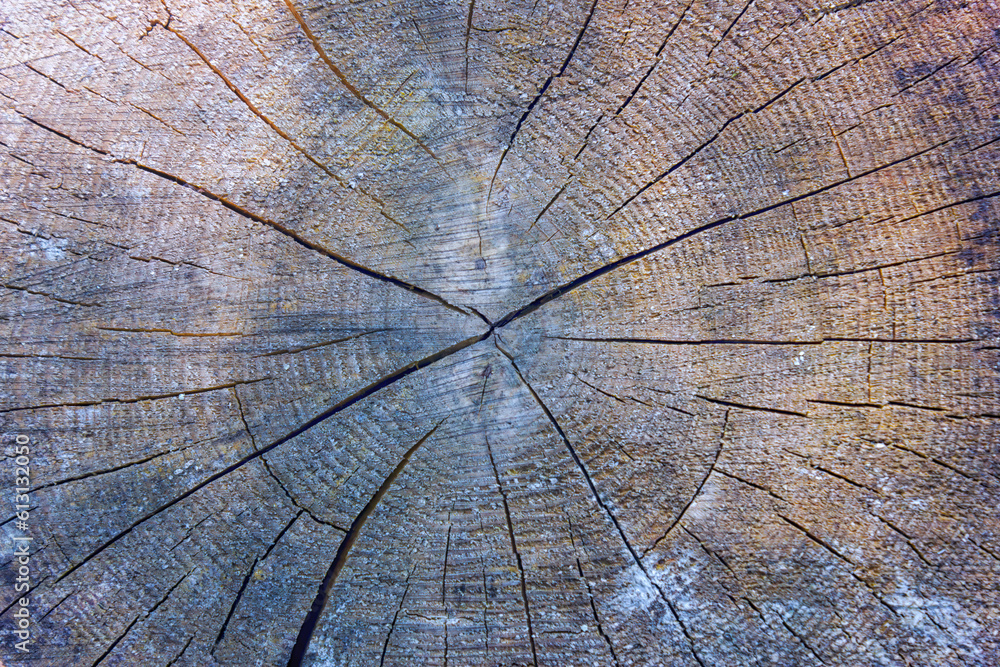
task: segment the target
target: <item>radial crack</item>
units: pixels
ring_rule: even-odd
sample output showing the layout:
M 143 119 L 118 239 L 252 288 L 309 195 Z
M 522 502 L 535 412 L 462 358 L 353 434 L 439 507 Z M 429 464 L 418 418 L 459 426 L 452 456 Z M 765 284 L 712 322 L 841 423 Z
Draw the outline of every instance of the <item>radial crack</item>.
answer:
M 291 503 L 298 509 L 300 514 L 304 512 L 311 518 L 318 523 L 332 527 L 341 532 L 347 532 L 345 529 L 331 522 L 319 518 L 314 515 L 310 509 L 301 504 L 298 500 L 288 489 L 274 471 L 265 456 L 261 455 L 260 460 L 269 476 L 271 477 Z M 255 437 L 252 432 L 246 419 L 245 414 L 239 395 L 235 388 L 231 390 L 236 401 L 240 417 L 246 433 L 251 441 L 254 451 L 258 449 Z
M 240 216 L 269 227 L 293 240 L 300 245 L 319 253 L 348 268 L 380 281 L 389 283 L 434 301 L 453 311 L 468 315 L 466 311 L 451 304 L 442 297 L 429 291 L 391 276 L 376 271 L 338 254 L 318 243 L 309 240 L 284 225 L 255 213 L 223 197 L 173 174 L 149 166 L 130 158 L 114 158 L 115 163 L 128 165 L 192 190 L 205 197 L 227 208 Z M 86 144 L 40 122 L 15 109 L 27 121 L 80 147 L 101 155 L 111 157 L 108 152 Z M 98 304 L 80 304 L 84 305 L 100 305 Z
M 401 123 L 375 104 L 364 95 L 351 83 L 337 66 L 329 57 L 317 38 L 310 29 L 302 16 L 290 0 L 285 0 L 285 4 L 309 40 L 315 50 L 322 60 L 348 90 L 360 101 L 380 116 L 387 122 L 403 132 L 417 143 L 431 157 L 440 162 L 438 157 L 420 138 Z
M 343 179 L 302 147 L 287 133 L 283 130 L 266 115 L 256 107 L 253 103 L 219 68 L 214 65 L 204 53 L 181 33 L 172 27 L 164 26 L 166 30 L 172 33 L 194 52 L 204 63 L 248 109 L 304 157 L 343 187 L 348 187 Z M 381 205 L 381 200 L 366 192 L 365 194 Z
M 405 583 L 405 588 L 403 594 L 400 599 L 398 607 L 394 614 L 389 631 L 387 633 L 380 659 L 380 667 L 384 666 L 387 650 L 399 615 L 402 610 L 406 598 L 409 591 L 411 578 L 416 569 L 416 563 L 407 576 Z
M 277 222 L 254 213 L 214 193 L 174 175 L 145 165 L 133 160 L 119 160 L 120 162 L 133 165 L 142 170 L 193 190 L 206 197 L 222 205 L 241 216 L 267 226 L 290 238 L 300 245 L 317 252 L 348 268 L 380 281 L 389 283 L 434 301 L 453 311 L 467 314 L 464 310 L 449 303 L 443 297 L 389 275 L 380 273 L 343 256 L 318 243 L 307 239 L 291 229 Z
M 569 178 L 563 185 L 543 208 L 532 223 L 526 231 L 530 232 L 549 209 L 563 193 L 571 182 L 573 178 Z
M 597 626 L 599 633 L 605 641 L 609 649 L 610 654 L 616 666 L 620 667 L 620 663 L 610 638 L 605 631 L 597 611 L 593 589 L 588 579 L 584 574 L 579 556 L 575 558 L 578 568 L 578 572 L 586 587 L 593 617 Z M 571 541 L 575 552 L 579 554 L 574 534 L 572 521 L 567 514 L 567 520 L 569 525 Z
M 2 413 L 63 407 L 91 407 L 106 404 L 127 404 L 173 398 L 182 398 L 186 396 L 221 390 L 244 384 L 249 384 L 274 379 L 269 377 L 239 381 L 216 386 L 188 389 L 182 391 L 168 393 L 125 398 L 105 398 L 97 400 L 61 403 L 57 404 L 45 404 L 5 409 L 0 411 Z
M 693 638 L 680 618 L 673 604 L 666 595 L 661 586 L 652 579 L 641 559 L 629 541 L 621 525 L 616 516 L 600 495 L 588 470 L 565 433 L 552 413 L 521 372 L 512 355 L 499 345 L 495 343 L 498 350 L 506 356 L 521 381 L 528 390 L 562 439 L 569 452 L 579 468 L 597 503 L 611 520 L 633 560 L 646 579 L 657 591 L 661 599 L 667 606 L 690 644 L 689 648 L 696 661 L 704 667 L 704 663 L 696 651 Z
M 874 585 L 870 583 L 858 575 L 854 570 L 859 567 L 855 562 L 835 549 L 824 540 L 810 531 L 803 525 L 778 512 L 777 516 L 796 529 L 801 532 L 813 542 L 821 547 L 842 561 L 850 565 L 847 571 L 850 576 L 865 587 L 868 591 L 879 603 L 890 611 L 895 616 L 899 617 L 899 612 L 891 605 L 875 590 Z
M 715 141 L 727 128 L 732 123 L 746 115 L 747 111 L 743 111 L 726 120 L 720 128 L 710 137 L 694 149 L 677 161 L 658 176 L 643 186 L 611 213 L 606 217 L 609 219 L 631 203 L 631 202 L 675 171 Z
M 470 0 L 469 10 L 467 16 L 463 53 L 464 53 L 464 90 L 467 95 L 468 93 L 469 56 L 468 54 L 468 50 L 473 20 L 473 16 L 475 5 L 475 0 Z
M 704 486 L 714 471 L 720 457 L 723 447 L 726 431 L 729 421 L 730 410 L 726 409 L 724 424 L 721 431 L 715 456 L 707 472 L 698 486 L 695 492 L 672 523 L 662 535 L 643 551 L 642 558 L 659 545 L 674 529 L 681 521 L 700 494 Z
M 670 38 L 678 28 L 693 4 L 694 0 L 690 0 L 680 14 L 677 20 L 669 30 L 655 54 L 653 63 L 650 66 L 647 71 L 615 113 L 615 116 L 619 115 L 632 100 L 656 67 L 660 62 L 660 56 Z
M 486 441 L 488 454 L 492 465 L 497 485 L 502 497 L 508 533 L 512 551 L 515 556 L 520 576 L 521 592 L 534 666 L 538 665 L 536 649 L 528 600 L 525 574 L 522 559 L 517 547 L 509 506 L 507 494 L 502 485 L 499 474 L 488 437 L 484 436 Z
M 502 153 L 490 183 L 487 199 L 487 206 L 490 202 L 496 179 L 507 154 L 514 144 L 517 136 L 522 126 L 540 100 L 542 99 L 553 80 L 563 75 L 575 53 L 590 23 L 597 5 L 597 0 L 594 0 L 582 27 L 577 36 L 575 41 L 558 72 L 548 77 L 534 98 L 525 110 L 515 126 L 507 145 Z
M 259 561 L 259 558 L 255 558 L 252 564 L 247 570 L 241 585 L 237 593 L 217 636 L 216 640 L 210 652 L 214 658 L 215 652 L 225 635 L 229 623 L 249 583 Z
M 717 42 L 715 42 L 708 52 L 708 58 L 710 59 L 714 51 L 725 39 L 736 24 L 743 16 L 755 0 L 749 0 L 749 1 L 725 30 Z
M 794 346 L 819 345 L 827 341 L 791 341 L 769 340 L 737 339 L 714 339 L 680 340 L 622 337 L 598 337 L 546 336 L 546 338 L 564 340 L 586 342 L 619 343 L 653 344 L 658 345 L 773 345 L 780 346 L 785 345 Z
M 799 412 L 762 406 L 756 406 L 729 401 L 695 394 L 696 397 L 702 400 L 724 406 L 730 408 L 737 408 L 746 410 L 767 412 L 786 415 L 808 418 L 807 414 Z
M 107 474 L 152 461 L 158 458 L 186 450 L 194 444 L 183 447 L 169 450 L 155 454 L 110 468 L 100 470 L 92 471 L 79 475 L 54 481 L 38 486 L 31 490 L 31 493 L 35 493 L 44 489 L 64 484 L 78 481 L 101 475 Z
M 171 586 L 160 600 L 149 610 L 136 616 L 123 633 L 116 638 L 102 655 L 93 663 L 92 667 L 95 667 L 106 659 L 122 639 L 128 634 L 138 621 L 144 620 L 153 614 L 156 610 L 173 592 L 194 570 L 192 569 L 182 576 L 176 583 Z
M 243 595 L 258 564 L 266 560 L 268 556 L 282 538 L 296 521 L 297 521 L 306 510 L 299 510 L 281 530 L 265 551 L 263 555 L 254 559 L 253 563 L 247 571 L 241 586 L 233 602 L 226 618 L 219 631 L 214 645 L 210 652 L 214 658 L 216 650 L 224 638 L 229 623 Z
M 24 287 L 13 285 L 5 282 L 2 286 L 7 289 L 21 291 L 34 295 L 44 297 L 63 304 L 90 307 L 102 306 L 103 304 L 95 302 L 84 302 L 58 297 L 48 293 Z
M 954 139 L 947 139 L 920 151 L 835 182 L 820 187 L 816 189 L 746 213 L 723 217 L 690 230 L 661 243 L 611 262 L 547 292 L 521 307 L 510 312 L 495 323 L 499 329 L 514 320 L 529 314 L 546 304 L 587 283 L 612 271 L 695 236 L 699 235 L 726 224 L 755 217 L 833 189 L 845 184 L 913 159 L 950 143 Z
M 325 576 L 314 601 L 302 624 L 288 662 L 288 667 L 296 667 L 301 665 L 320 617 L 327 603 L 337 578 L 346 562 L 351 550 L 367 520 L 417 450 L 445 422 L 442 420 L 432 428 L 405 453 L 399 462 L 355 519 L 340 545 L 334 560 Z
M 472 337 L 420 360 L 407 364 L 389 375 L 363 388 L 271 443 L 258 449 L 210 476 L 168 502 L 142 517 L 103 543 L 82 560 L 69 568 L 56 579 L 56 583 L 64 579 L 118 541 L 149 520 L 217 480 L 241 468 L 248 463 L 325 421 L 348 407 L 393 384 L 420 369 L 458 352 L 486 338 L 490 332 L 480 336 Z
M 170 329 L 160 328 L 135 328 L 113 327 L 104 327 L 98 326 L 94 328 L 101 331 L 107 331 L 131 333 L 163 333 L 178 337 L 236 337 L 246 335 L 241 332 L 208 332 L 204 333 L 184 332 L 177 332 Z
M 264 357 L 275 356 L 285 354 L 294 354 L 348 341 L 367 336 L 372 334 L 390 331 L 387 327 L 379 329 L 369 330 L 352 335 L 318 343 L 292 348 L 283 349 L 270 352 L 259 355 L 256 357 Z

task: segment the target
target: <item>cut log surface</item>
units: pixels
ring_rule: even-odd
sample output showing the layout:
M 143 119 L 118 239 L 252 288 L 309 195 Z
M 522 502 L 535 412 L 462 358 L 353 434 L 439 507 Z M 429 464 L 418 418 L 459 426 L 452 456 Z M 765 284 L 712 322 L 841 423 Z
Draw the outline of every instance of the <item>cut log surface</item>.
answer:
M 4 478 L 0 600 L 0 664 L 32 666 L 389 665 L 693 665 L 1000 665 L 1000 8 L 994 0 L 738 0 L 411 0 L 385 1 L 5 0 L 0 9 L 0 416 Z M 17 650 L 18 562 L 10 545 L 30 535 L 29 652 Z M 31 440 L 30 521 L 21 529 L 12 508 L 17 437 Z

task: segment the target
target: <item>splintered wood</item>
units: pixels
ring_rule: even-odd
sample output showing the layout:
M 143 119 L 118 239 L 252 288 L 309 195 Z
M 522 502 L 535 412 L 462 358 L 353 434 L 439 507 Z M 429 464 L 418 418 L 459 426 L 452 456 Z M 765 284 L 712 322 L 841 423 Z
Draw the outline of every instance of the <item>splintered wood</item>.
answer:
M 636 0 L 160 1 L 9 0 L 0 12 L 0 426 L 9 512 L 4 515 L 0 628 L 5 666 L 396 665 L 494 666 L 985 665 L 1000 664 L 1000 265 L 1000 9 L 994 0 L 715 1 Z M 18 492 L 21 457 L 30 458 L 30 481 Z

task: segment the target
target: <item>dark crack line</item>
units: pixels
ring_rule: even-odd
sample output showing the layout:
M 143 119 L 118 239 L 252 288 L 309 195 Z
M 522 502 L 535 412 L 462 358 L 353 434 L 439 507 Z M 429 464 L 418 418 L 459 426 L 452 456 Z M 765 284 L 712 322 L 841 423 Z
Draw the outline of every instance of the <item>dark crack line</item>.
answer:
M 859 268 L 833 272 L 811 273 L 785 278 L 777 278 L 765 279 L 761 282 L 768 283 L 777 283 L 792 282 L 804 279 L 822 279 L 834 277 L 840 277 L 859 274 L 874 271 L 879 271 L 883 269 L 896 267 L 912 263 L 920 262 L 945 256 L 956 255 L 960 251 L 944 251 L 929 255 L 878 265 L 863 268 Z M 872 339 L 875 340 L 884 340 L 892 343 L 895 339 Z
M 277 222 L 254 213 L 200 186 L 190 183 L 179 177 L 145 165 L 133 160 L 120 160 L 120 162 L 133 165 L 142 170 L 188 188 L 220 204 L 241 216 L 272 228 L 300 245 L 316 252 L 348 268 L 374 279 L 391 284 L 437 302 L 450 310 L 467 315 L 465 311 L 450 303 L 441 296 L 392 276 L 375 271 L 300 235 L 291 229 Z
M 347 533 L 345 529 L 333 523 L 319 518 L 314 515 L 310 509 L 301 504 L 295 496 L 294 497 L 272 468 L 266 457 L 261 455 L 260 460 L 267 473 L 279 487 L 288 499 L 301 513 L 305 513 L 316 522 L 332 527 L 342 532 Z M 256 439 L 252 432 L 246 419 L 242 402 L 235 388 L 231 390 L 236 400 L 237 406 L 239 411 L 239 415 L 247 435 L 250 439 L 254 451 L 258 450 Z
M 736 408 L 745 410 L 765 412 L 807 418 L 810 416 L 800 412 L 762 406 L 756 406 L 729 401 L 721 399 L 704 396 L 699 394 L 695 394 L 696 397 L 702 400 L 724 406 L 730 408 Z
M 726 217 L 721 220 L 726 222 L 741 219 L 745 219 L 809 198 L 845 184 L 859 179 L 922 155 L 952 141 L 949 139 L 933 145 L 928 148 L 897 160 L 842 179 L 808 192 L 756 210 L 749 213 Z M 709 139 L 653 180 L 642 187 L 606 217 L 609 219 L 625 208 L 634 200 L 681 166 L 714 141 L 733 122 L 752 112 L 748 111 L 743 111 L 727 120 L 719 130 Z M 761 106 L 758 110 L 765 108 Z
M 477 317 L 483 321 L 486 325 L 492 328 L 494 327 L 494 323 L 488 319 L 488 317 L 481 312 L 475 308 L 468 305 L 464 307 L 470 311 Z
M 858 568 L 858 564 L 832 547 L 829 543 L 813 533 L 801 524 L 780 513 L 776 513 L 778 517 L 802 533 L 814 543 L 820 546 L 835 557 L 851 566 L 850 568 L 846 568 L 847 573 L 867 590 L 879 603 L 890 611 L 898 618 L 899 612 L 891 605 L 875 590 L 874 585 L 870 583 L 858 575 L 854 570 Z
M 103 303 L 89 302 L 82 302 L 58 297 L 48 293 L 24 287 L 13 285 L 5 282 L 2 286 L 7 289 L 21 291 L 37 296 L 41 296 L 63 304 L 87 307 L 96 307 L 103 306 Z
M 621 525 L 616 516 L 600 495 L 588 470 L 555 417 L 544 402 L 521 372 L 512 355 L 494 341 L 498 350 L 506 356 L 521 381 L 528 390 L 562 439 L 569 452 L 579 468 L 597 503 L 610 519 L 617 530 L 623 543 L 633 560 L 648 582 L 652 585 L 671 612 L 675 620 L 690 644 L 689 648 L 696 661 L 703 667 L 704 664 L 697 652 L 693 639 L 677 612 L 673 604 L 666 595 L 661 586 L 655 582 L 649 574 L 643 562 L 629 541 Z
M 771 105 L 779 100 L 796 87 L 805 81 L 806 81 L 806 77 L 802 77 L 794 82 L 770 99 L 753 110 L 753 113 L 759 113 Z
M 660 62 L 660 56 L 670 38 L 678 28 L 693 4 L 694 0 L 690 0 L 682 11 L 677 20 L 670 29 L 656 52 L 654 56 L 654 61 L 649 67 L 647 71 L 615 113 L 617 117 L 633 99 L 650 75 Z
M 991 145 L 1000 141 L 1000 136 L 999 136 L 977 145 L 962 154 L 963 156 L 986 147 Z
M 582 570 L 582 565 L 579 556 L 577 554 L 576 560 L 579 574 L 586 587 L 590 604 L 595 622 L 600 635 L 604 638 L 616 667 L 620 667 L 620 663 L 610 638 L 605 631 L 596 608 L 594 592 L 590 582 Z M 571 519 L 567 513 L 567 520 L 569 528 L 571 541 L 574 550 L 579 555 L 579 550 L 575 542 L 573 523 Z M 581 542 L 584 540 L 581 535 Z
M 808 192 L 746 213 L 724 217 L 687 231 L 664 242 L 611 262 L 549 291 L 523 306 L 508 313 L 496 322 L 496 327 L 500 328 L 519 318 L 534 312 L 546 304 L 583 285 L 612 271 L 695 236 L 732 222 L 749 219 L 822 193 L 858 179 L 918 157 L 952 141 L 948 139 L 923 150 L 855 175 L 850 178 L 843 179 Z M 623 204 L 615 212 L 623 209 Z
M 713 135 L 703 142 L 692 151 L 688 153 L 652 180 L 643 186 L 611 213 L 607 217 L 608 220 L 626 207 L 633 201 L 645 192 L 656 185 L 668 176 L 677 170 L 714 142 L 727 129 L 729 125 L 746 115 L 749 111 L 742 111 L 726 120 L 723 124 Z
M 982 483 L 974 476 L 939 458 L 930 456 L 921 452 L 897 443 L 886 443 L 891 447 L 907 452 L 924 460 L 932 462 L 953 472 L 968 480 Z
M 290 0 L 285 0 L 285 4 L 319 56 L 322 60 L 338 79 L 352 94 L 356 98 L 394 127 L 400 130 L 417 143 L 427 154 L 444 166 L 436 154 L 415 134 L 393 117 L 370 100 L 356 88 L 330 58 L 300 13 L 295 7 Z M 470 23 L 471 21 L 471 8 L 470 10 Z
M 39 623 L 42 621 L 60 606 L 64 602 L 70 597 L 79 591 L 72 590 L 61 598 L 56 604 L 51 607 L 43 614 L 37 619 Z
M 728 216 L 713 221 L 692 229 L 661 243 L 611 262 L 549 291 L 521 307 L 510 312 L 495 323 L 496 328 L 502 327 L 514 320 L 534 312 L 542 306 L 591 281 L 626 265 L 688 239 L 729 223 L 752 218 L 817 195 L 928 153 L 954 140 L 948 139 L 915 153 L 816 189 L 743 214 Z
M 749 1 L 725 30 L 719 39 L 710 49 L 706 58 L 711 59 L 712 54 L 717 47 L 723 42 L 733 28 L 743 16 L 752 4 L 753 6 L 755 0 L 749 0 Z
M 261 456 L 260 459 L 269 476 L 272 478 L 295 508 L 305 513 L 315 522 L 321 524 L 331 527 L 341 532 L 346 533 L 346 529 L 330 521 L 325 520 L 316 516 L 311 509 L 303 505 L 288 489 L 276 474 L 265 456 Z
M 297 667 L 302 664 L 311 639 L 324 609 L 327 603 L 337 578 L 348 559 L 351 550 L 367 520 L 415 453 L 436 431 L 446 420 L 441 420 L 405 453 L 399 462 L 355 519 L 340 545 L 336 555 L 320 587 L 317 595 L 301 626 L 288 662 L 288 667 Z
M 142 615 L 137 615 L 127 627 L 123 633 L 115 639 L 104 653 L 100 655 L 96 661 L 91 666 L 95 667 L 102 662 L 111 652 L 123 638 L 127 635 L 140 619 Z
M 487 622 L 488 598 L 488 588 L 485 567 L 485 560 L 482 552 L 480 552 L 480 558 L 483 586 L 483 601 L 482 618 L 485 642 L 485 657 L 488 661 L 490 649 L 489 640 L 490 635 L 489 626 Z M 479 516 L 480 522 L 481 532 L 485 532 L 481 515 Z
M 405 588 L 403 594 L 400 599 L 398 607 L 394 614 L 391 625 L 386 637 L 381 654 L 379 666 L 384 667 L 385 659 L 390 641 L 395 628 L 398 617 L 403 608 L 410 586 L 410 581 L 417 566 L 415 564 L 408 575 L 405 582 Z
M 521 555 L 517 547 L 508 500 L 507 494 L 503 487 L 488 437 L 484 435 L 488 453 L 493 469 L 497 485 L 502 497 L 507 529 L 512 551 L 515 557 L 520 575 L 520 582 L 522 598 L 533 661 L 535 667 L 538 665 L 536 649 L 527 593 L 526 579 Z
M 467 95 L 468 93 L 469 58 L 468 50 L 473 21 L 473 16 L 475 5 L 475 0 L 470 0 L 469 10 L 467 16 L 463 54 L 464 52 L 464 90 Z
M 784 618 L 778 617 L 781 623 L 790 634 L 818 660 L 824 665 L 828 664 L 806 640 L 788 624 Z M 748 598 L 744 597 L 748 602 L 750 602 Z
M 99 331 L 105 331 L 131 333 L 162 333 L 178 337 L 240 337 L 246 335 L 241 332 L 206 332 L 202 333 L 186 332 L 180 332 L 169 329 L 161 328 L 138 328 L 108 327 L 96 326 L 95 329 Z
M 58 480 L 41 485 L 31 490 L 30 493 L 36 493 L 44 489 L 89 478 L 119 471 L 133 466 L 140 465 L 165 456 L 185 450 L 201 442 L 183 447 L 169 450 L 155 454 L 111 468 L 93 471 L 72 477 Z
M 73 402 L 57 404 L 43 404 L 35 406 L 29 406 L 0 410 L 0 414 L 19 411 L 66 407 L 92 407 L 107 404 L 127 404 L 186 396 L 222 390 L 245 384 L 250 384 L 274 379 L 269 377 L 228 383 L 223 385 L 190 389 L 166 394 L 160 394 L 126 398 L 108 398 L 97 400 Z
M 674 604 L 668 599 L 664 597 L 663 598 L 673 617 L 680 627 L 690 646 L 691 653 L 697 662 L 701 667 L 706 667 L 704 662 L 694 648 L 695 644 L 693 636 L 690 633 L 686 625 L 681 619 Z M 659 586 L 654 584 L 658 591 Z M 662 590 L 660 595 L 663 596 Z
M 592 133 L 601 122 L 605 116 L 605 114 L 601 114 L 595 123 L 591 126 L 586 134 L 585 134 L 583 142 L 574 156 L 573 161 L 574 162 L 579 159 L 580 156 L 589 144 L 589 140 Z
M 936 564 L 931 562 L 913 543 L 913 538 L 908 535 L 895 525 L 878 514 L 870 513 L 875 517 L 888 526 L 890 529 L 903 538 L 908 547 L 912 550 L 923 563 L 929 567 L 934 568 L 940 567 Z
M 48 80 L 64 90 L 68 90 L 66 86 L 51 76 L 45 73 L 34 67 L 25 61 L 24 66 L 36 74 Z
M 343 187 L 348 187 L 341 177 L 301 146 L 287 133 L 259 109 L 253 103 L 222 71 L 212 63 L 206 55 L 192 42 L 177 30 L 164 24 L 164 29 L 173 34 L 198 56 L 203 62 L 250 111 L 290 145 L 295 150 L 337 183 Z M 370 193 L 363 193 L 382 206 L 383 202 Z
M 865 490 L 876 495 L 877 496 L 882 497 L 884 494 L 874 488 L 851 479 L 844 475 L 827 468 L 820 465 L 814 465 L 813 468 L 843 481 L 856 488 Z
M 292 526 L 307 511 L 300 509 L 281 530 L 264 552 L 264 554 L 254 559 L 253 563 L 248 570 L 232 604 L 229 608 L 229 613 L 223 622 L 218 635 L 215 639 L 215 644 L 210 652 L 214 659 L 216 650 L 226 635 L 226 630 L 229 626 L 229 622 L 232 618 L 243 597 L 251 578 L 256 570 L 258 563 L 263 563 Z
M 453 311 L 468 315 L 466 311 L 453 305 L 442 297 L 429 291 L 395 277 L 380 273 L 339 254 L 320 244 L 305 238 L 286 226 L 255 213 L 207 189 L 175 175 L 149 166 L 129 158 L 116 158 L 114 162 L 132 166 L 143 171 L 189 189 L 221 205 L 240 216 L 268 227 L 291 239 L 301 246 L 316 252 L 346 267 L 376 280 L 388 283 L 432 300 Z M 42 129 L 58 136 L 80 147 L 104 156 L 110 156 L 109 152 L 85 144 L 18 111 L 23 118 Z
M 928 73 L 902 88 L 891 97 L 895 97 L 919 84 L 933 76 L 959 59 L 957 55 L 948 61 L 938 66 Z
M 978 201 L 995 197 L 1000 195 L 1000 191 L 996 191 L 967 198 L 957 201 L 948 203 L 919 213 L 890 223 L 894 226 L 928 215 L 929 215 L 954 207 Z
M 614 115 L 617 116 L 624 110 L 633 99 L 648 78 L 659 63 L 659 58 L 647 69 L 647 71 L 616 111 Z
M 247 435 L 250 439 L 252 446 L 255 452 L 258 448 L 255 437 L 248 424 L 239 394 L 239 393 L 235 387 L 230 390 L 236 402 L 242 424 Z
M 186 651 L 197 635 L 195 634 L 190 637 L 187 641 L 182 649 L 178 655 L 173 658 L 165 667 L 173 667 L 180 658 Z
M 78 563 L 72 566 L 56 579 L 55 583 L 61 581 L 127 535 L 139 526 L 217 480 L 241 468 L 248 463 L 325 421 L 345 409 L 425 367 L 460 351 L 487 338 L 490 332 L 480 336 L 472 337 L 420 360 L 407 364 L 389 375 L 361 389 L 268 445 L 260 448 L 236 462 L 213 474 L 183 493 L 139 519 L 109 539 Z
M 137 615 L 122 634 L 116 638 L 102 655 L 93 663 L 92 667 L 95 667 L 106 659 L 122 639 L 128 634 L 138 621 L 147 619 L 155 612 L 158 607 L 164 603 L 178 586 L 191 575 L 194 570 L 192 569 L 185 574 L 174 584 L 170 588 L 165 594 L 153 607 L 143 614 Z
M 556 77 L 560 77 L 564 74 L 576 51 L 581 42 L 584 35 L 588 28 L 596 8 L 597 0 L 594 0 L 588 12 L 588 14 L 571 48 Z
M 628 406 L 628 401 L 613 393 L 603 390 L 580 377 L 576 372 L 572 373 L 574 378 L 592 390 L 600 394 L 617 401 Z M 630 396 L 629 398 L 636 403 L 642 404 L 652 408 L 650 404 Z
M 45 575 L 42 579 L 26 592 L 22 592 L 20 597 L 30 598 L 34 591 L 41 587 L 50 577 Z M 0 617 L 4 616 L 9 611 L 19 602 L 19 596 L 14 596 L 10 603 L 7 606 L 0 610 Z M 42 550 L 40 549 L 33 552 L 28 555 L 33 556 Z M 5 565 L 12 562 L 12 560 L 2 564 Z
M 710 559 L 718 560 L 730 573 L 739 582 L 737 575 L 731 566 L 717 553 L 708 548 L 704 541 L 696 534 L 685 525 L 681 525 L 679 528 L 697 542 L 700 547 Z
M 450 511 L 448 519 L 449 523 L 448 527 L 441 584 L 441 602 L 444 613 L 444 667 L 448 667 L 449 637 L 448 618 L 449 620 L 449 610 L 446 598 L 446 582 L 447 576 L 448 560 L 450 549 L 452 528 L 451 515 L 455 504 Z
M 213 512 L 205 516 L 195 524 L 186 530 L 185 535 L 173 545 L 170 547 L 169 551 L 173 552 L 176 548 L 191 538 L 195 530 L 196 530 L 215 515 Z
M 531 231 L 550 208 L 563 193 L 572 181 L 572 177 L 563 184 L 563 185 L 543 208 L 536 217 L 535 219 L 526 231 L 526 233 Z
M 595 11 L 598 0 L 594 0 L 581 29 L 578 34 L 574 43 L 558 72 L 548 77 L 534 98 L 525 110 L 518 121 L 505 149 L 502 153 L 490 183 L 487 199 L 487 205 L 489 205 L 496 180 L 506 156 L 514 144 L 517 136 L 522 126 L 538 103 L 544 96 L 552 82 L 563 75 L 574 55 L 587 29 Z
M 226 617 L 220 629 L 210 653 L 214 659 L 216 650 L 222 641 L 224 637 L 230 621 L 249 584 L 260 558 L 255 558 L 253 562 L 247 571 Z
M 770 489 L 761 485 L 743 478 L 719 468 L 715 468 L 715 472 L 746 485 L 759 491 L 763 492 L 776 499 L 788 504 L 792 504 L 790 501 L 777 494 Z
M 661 537 L 654 541 L 654 543 L 645 549 L 641 557 L 645 558 L 647 554 L 658 546 L 663 540 L 667 538 L 684 517 L 689 509 L 694 503 L 700 494 L 704 486 L 714 471 L 723 450 L 723 445 L 729 421 L 730 409 L 726 409 L 724 423 L 720 434 L 718 446 L 713 460 L 707 472 L 698 486 L 695 492 L 674 521 L 670 525 Z
M 497 349 L 501 351 L 508 359 L 520 380 L 528 390 L 547 418 L 560 436 L 583 475 L 586 482 L 599 505 L 610 518 L 618 531 L 624 544 L 637 562 L 640 559 L 629 542 L 617 518 L 611 511 L 600 495 L 588 470 L 560 425 L 548 407 L 527 380 L 516 363 L 513 356 L 498 344 Z
M 758 345 L 797 346 L 820 345 L 827 340 L 819 341 L 787 341 L 740 339 L 723 339 L 677 340 L 622 337 L 596 337 L 592 338 L 564 336 L 543 336 L 544 338 L 582 342 L 652 344 L 657 345 L 676 345 L 680 346 L 687 345 Z

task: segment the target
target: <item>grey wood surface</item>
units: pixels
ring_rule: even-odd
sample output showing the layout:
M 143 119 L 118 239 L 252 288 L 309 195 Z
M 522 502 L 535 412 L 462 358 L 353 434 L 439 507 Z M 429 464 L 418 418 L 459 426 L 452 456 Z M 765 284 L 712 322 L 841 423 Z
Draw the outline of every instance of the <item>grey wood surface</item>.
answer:
M 991 0 L 753 0 L 731 4 L 698 0 L 239 2 L 5 0 L 0 7 L 0 415 L 4 498 L 0 633 L 2 665 L 447 665 L 994 665 L 1000 662 L 998 215 L 1000 143 L 1000 8 Z M 16 538 L 31 535 L 30 651 L 17 651 Z M 30 519 L 21 530 L 13 511 L 17 436 L 31 440 Z

